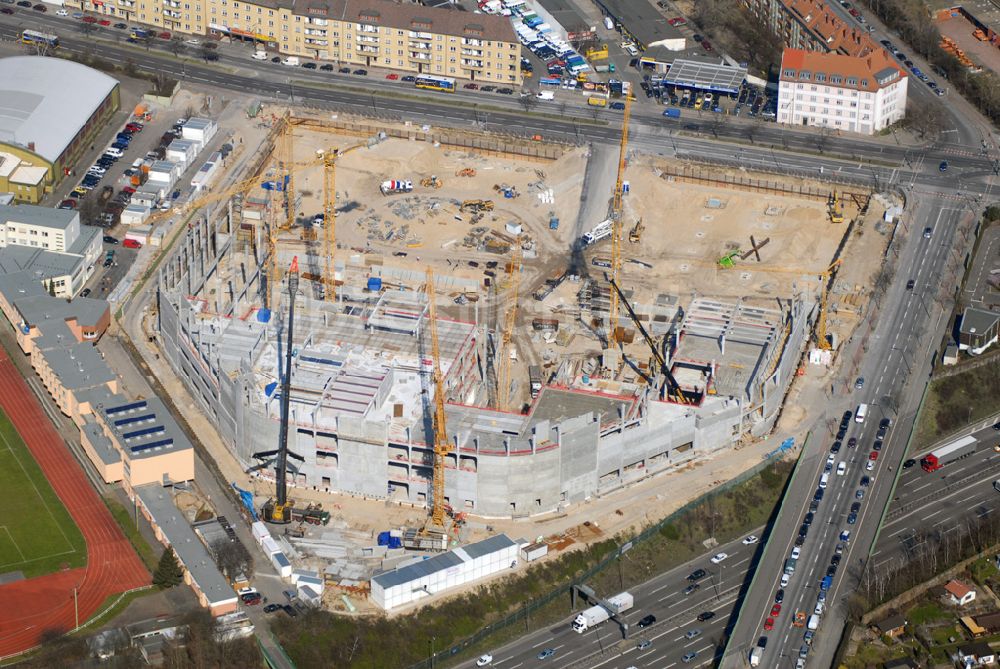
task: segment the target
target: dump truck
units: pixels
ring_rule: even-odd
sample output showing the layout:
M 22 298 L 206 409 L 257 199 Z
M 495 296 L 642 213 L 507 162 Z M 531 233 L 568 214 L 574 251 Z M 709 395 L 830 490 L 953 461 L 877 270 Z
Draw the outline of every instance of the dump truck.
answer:
M 383 195 L 402 193 L 407 193 L 413 191 L 413 186 L 412 181 L 406 180 L 389 179 L 381 183 L 380 190 Z
M 977 440 L 970 435 L 952 442 L 940 448 L 934 450 L 921 459 L 921 467 L 927 472 L 934 472 L 949 463 L 972 454 L 976 451 L 978 444 Z
M 536 365 L 530 365 L 529 369 L 530 393 L 532 398 L 536 398 L 540 392 L 542 385 L 542 377 L 541 368 Z
M 292 507 L 291 512 L 291 518 L 293 522 L 304 522 L 315 525 L 328 525 L 330 518 L 330 513 L 322 509 L 321 505 L 310 504 L 306 507 Z
M 577 633 L 581 633 L 609 619 L 612 614 L 620 614 L 632 608 L 635 599 L 629 592 L 624 592 L 607 599 L 610 610 L 600 605 L 593 606 L 578 614 L 572 623 L 572 627 Z

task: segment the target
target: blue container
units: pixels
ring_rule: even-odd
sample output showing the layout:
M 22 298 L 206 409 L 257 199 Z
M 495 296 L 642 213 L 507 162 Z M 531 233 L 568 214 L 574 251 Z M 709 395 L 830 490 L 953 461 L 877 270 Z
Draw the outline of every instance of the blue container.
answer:
M 367 290 L 371 292 L 377 292 L 381 290 L 382 286 L 382 279 L 379 277 L 369 277 L 367 283 Z

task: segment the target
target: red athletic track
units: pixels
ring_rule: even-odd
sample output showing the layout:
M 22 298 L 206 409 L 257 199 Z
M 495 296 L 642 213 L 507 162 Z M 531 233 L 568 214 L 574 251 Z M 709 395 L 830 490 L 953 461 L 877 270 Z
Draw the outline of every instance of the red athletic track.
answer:
M 87 566 L 0 586 L 0 658 L 28 649 L 38 644 L 43 635 L 71 630 L 75 623 L 73 588 L 78 587 L 79 619 L 81 623 L 93 615 L 109 596 L 148 584 L 149 574 L 46 415 L 17 369 L 4 351 L 0 347 L 0 405 L 38 462 L 44 474 L 82 532 L 87 548 Z

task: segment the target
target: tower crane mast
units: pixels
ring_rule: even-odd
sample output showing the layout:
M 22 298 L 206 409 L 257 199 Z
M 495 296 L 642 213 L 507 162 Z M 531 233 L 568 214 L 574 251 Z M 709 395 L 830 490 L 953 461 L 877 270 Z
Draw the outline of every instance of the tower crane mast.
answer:
M 522 257 L 521 245 L 518 241 L 514 246 L 510 269 L 510 276 L 507 299 L 507 304 L 501 337 L 500 356 L 501 354 L 497 399 L 498 408 L 504 410 L 508 409 L 510 390 L 512 361 L 510 348 L 516 319 L 519 295 L 519 286 Z
M 433 492 L 431 526 L 444 529 L 446 512 L 445 495 L 445 479 L 446 459 L 451 450 L 446 428 L 446 420 L 444 400 L 444 384 L 440 364 L 440 355 L 434 289 L 434 278 L 432 269 L 428 267 L 426 271 L 426 292 L 428 299 L 428 313 L 431 337 L 434 392 L 434 410 L 433 425 L 434 439 Z
M 624 173 L 626 164 L 630 113 L 632 96 L 628 94 L 625 101 L 620 142 L 620 149 L 615 188 L 611 210 L 612 228 L 611 279 L 616 285 L 620 281 L 623 210 Z M 608 346 L 612 347 L 618 343 L 617 329 L 620 309 L 620 302 L 618 292 L 613 289 L 610 294 L 610 303 L 608 321 Z

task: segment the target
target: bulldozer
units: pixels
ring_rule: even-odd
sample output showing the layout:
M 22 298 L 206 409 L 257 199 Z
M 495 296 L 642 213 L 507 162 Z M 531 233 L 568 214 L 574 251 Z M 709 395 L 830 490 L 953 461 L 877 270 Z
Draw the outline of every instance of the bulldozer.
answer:
M 421 186 L 430 188 L 439 189 L 443 186 L 443 181 L 435 175 L 422 179 L 420 182 Z
M 461 212 L 471 212 L 476 213 L 493 211 L 494 207 L 494 202 L 491 200 L 466 200 L 461 204 L 460 209 Z

